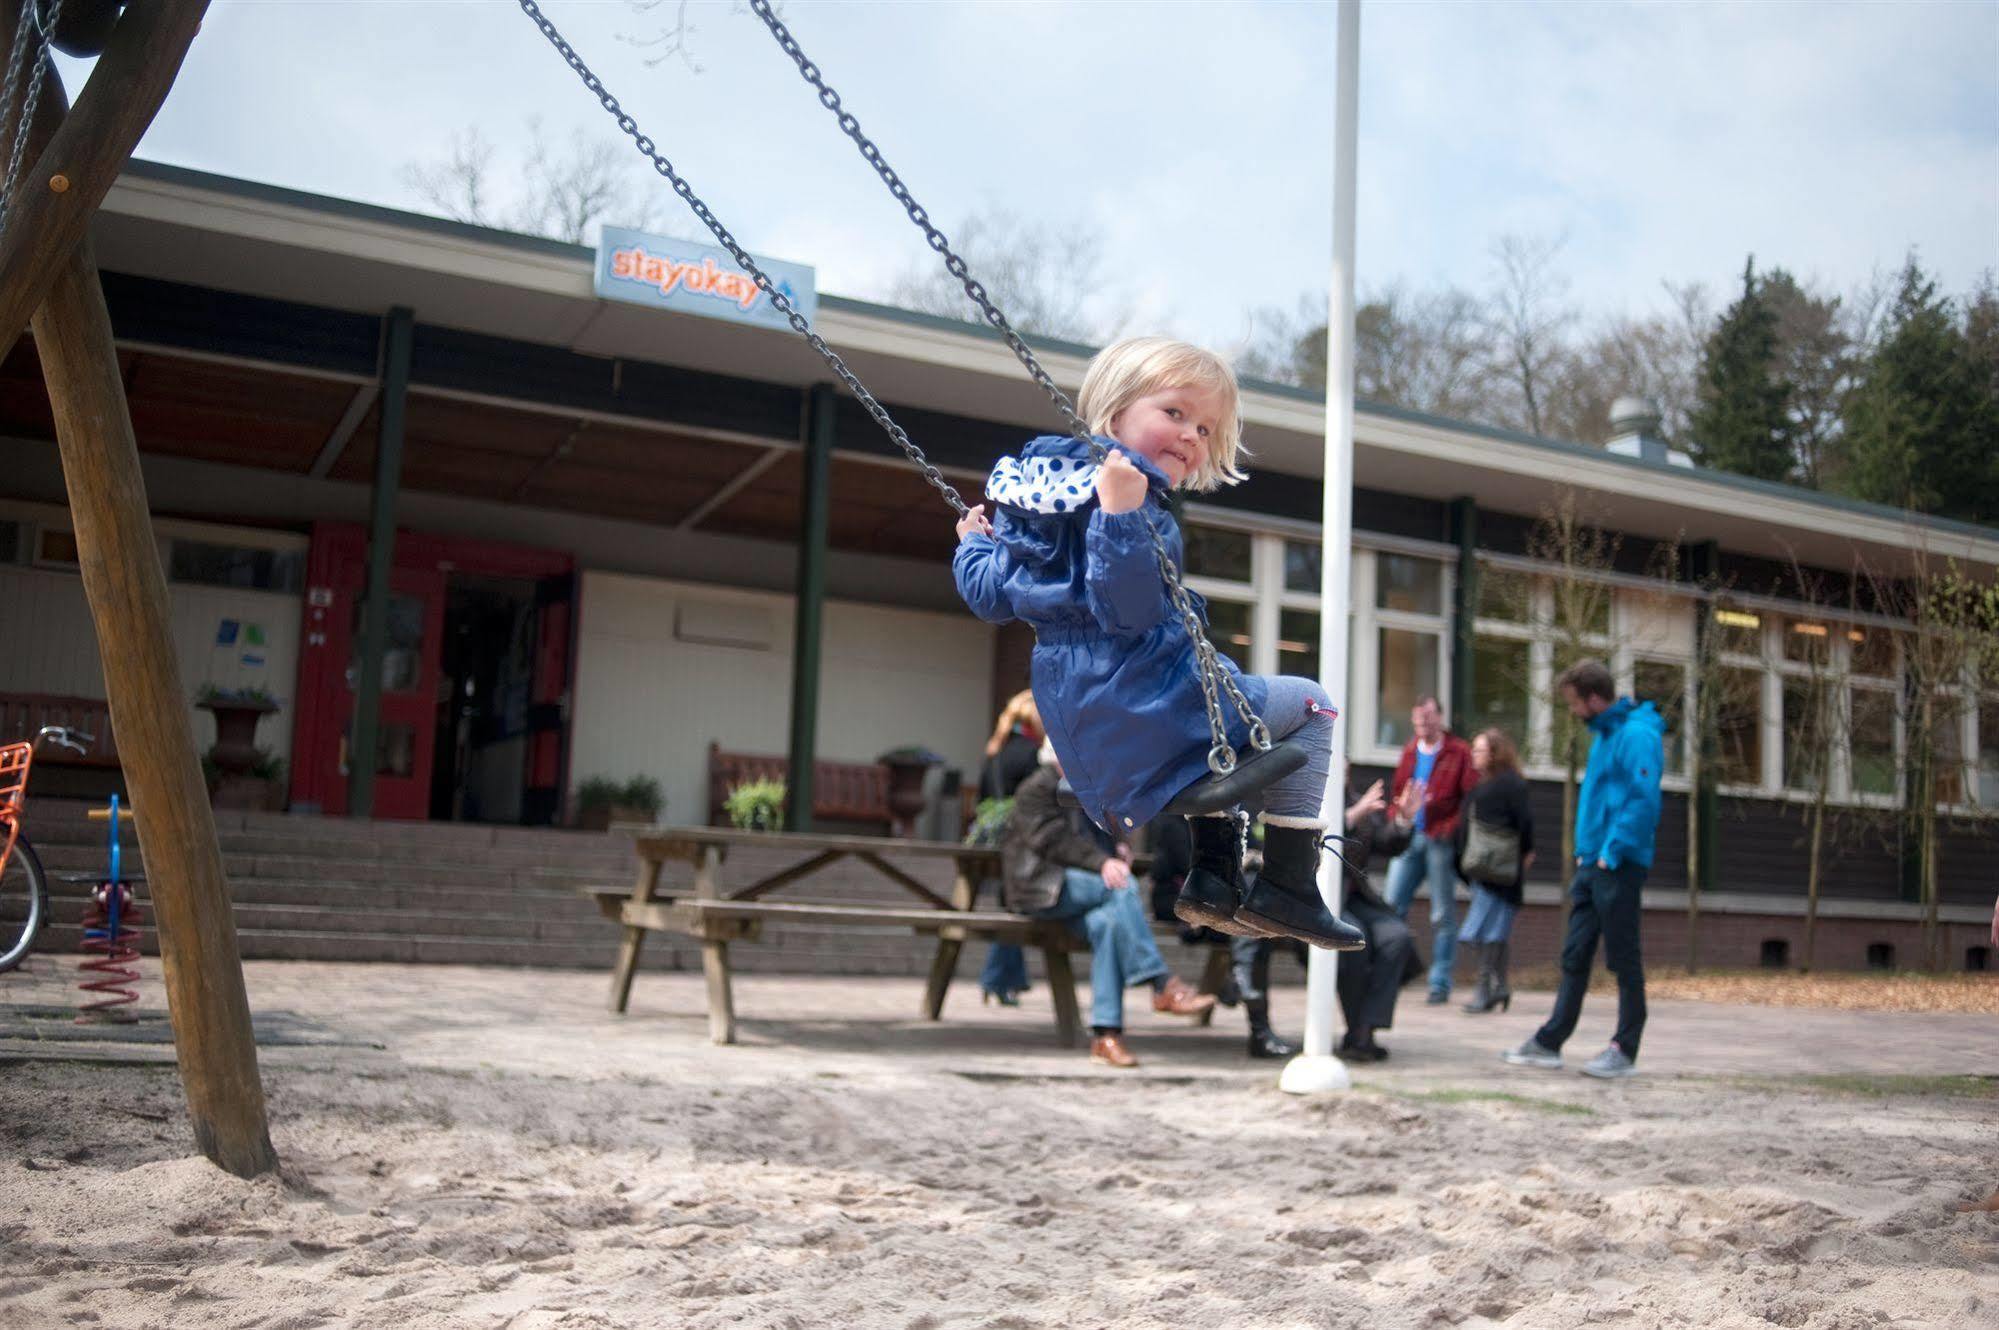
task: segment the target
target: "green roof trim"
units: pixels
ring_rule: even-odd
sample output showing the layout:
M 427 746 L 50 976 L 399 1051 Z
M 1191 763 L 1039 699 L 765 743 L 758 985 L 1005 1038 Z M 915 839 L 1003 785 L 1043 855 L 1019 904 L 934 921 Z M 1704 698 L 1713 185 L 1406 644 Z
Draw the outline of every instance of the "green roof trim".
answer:
M 1688 469 L 1607 452 L 1600 448 L 1426 413 L 1395 405 L 1357 399 L 1356 411 L 1370 415 L 1540 449 L 1556 456 L 1607 462 L 1657 477 L 1706 482 L 1749 493 L 1981 540 L 1999 541 L 1999 526 L 1928 516 L 1864 500 L 1703 468 Z M 128 161 L 124 174 L 306 209 L 500 246 L 530 254 L 595 262 L 593 247 L 212 173 L 194 168 L 133 158 Z M 821 293 L 821 307 L 1001 343 L 999 331 L 982 322 L 925 313 L 859 299 Z M 1324 401 L 1319 391 L 1259 379 L 1243 378 L 1244 389 L 1309 404 Z M 1033 348 L 1088 359 L 1099 347 L 1040 336 L 1023 336 Z

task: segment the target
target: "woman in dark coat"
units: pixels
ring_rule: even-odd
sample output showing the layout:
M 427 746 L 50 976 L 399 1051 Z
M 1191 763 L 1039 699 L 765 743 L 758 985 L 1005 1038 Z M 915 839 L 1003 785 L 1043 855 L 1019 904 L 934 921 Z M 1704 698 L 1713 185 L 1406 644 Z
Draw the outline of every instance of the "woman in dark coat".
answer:
M 1424 969 L 1407 926 L 1390 905 L 1374 891 L 1365 873 L 1375 855 L 1390 858 L 1407 848 L 1422 790 L 1414 781 L 1406 785 L 1400 806 L 1389 809 L 1382 781 L 1376 781 L 1358 796 L 1348 784 L 1344 842 L 1339 850 L 1347 868 L 1343 875 L 1342 918 L 1367 936 L 1367 949 L 1341 956 L 1335 982 L 1347 1029 L 1335 1052 L 1343 1061 L 1364 1062 L 1384 1060 L 1389 1053 L 1376 1042 L 1376 1031 L 1390 1028 L 1400 988 Z
M 1459 873 L 1471 886 L 1472 900 L 1459 935 L 1459 944 L 1481 951 L 1478 985 L 1474 996 L 1462 1009 L 1474 1015 L 1510 1007 L 1507 967 L 1511 928 L 1523 900 L 1524 875 L 1534 860 L 1534 823 L 1527 783 L 1519 768 L 1517 750 L 1503 730 L 1488 729 L 1475 736 L 1471 748 L 1473 768 L 1481 779 L 1467 798 L 1467 813 L 1458 830 Z M 1494 866 L 1487 844 L 1500 847 L 1505 864 Z
M 1032 691 L 1023 689 L 1011 698 L 999 717 L 985 750 L 987 760 L 981 773 L 979 793 L 980 800 L 1012 798 L 1018 786 L 1038 768 L 1038 753 L 1043 737 Z M 989 947 L 979 980 L 983 1001 L 996 1001 L 1005 1006 L 1018 1006 L 1019 994 L 1030 987 L 1023 949 L 1014 943 L 992 943 Z

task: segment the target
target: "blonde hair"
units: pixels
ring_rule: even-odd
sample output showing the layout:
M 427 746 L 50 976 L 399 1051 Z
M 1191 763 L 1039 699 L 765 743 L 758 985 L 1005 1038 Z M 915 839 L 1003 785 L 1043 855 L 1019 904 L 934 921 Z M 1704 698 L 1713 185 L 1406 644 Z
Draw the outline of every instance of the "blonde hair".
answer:
M 1246 479 L 1238 467 L 1238 458 L 1249 455 L 1241 442 L 1239 390 L 1235 374 L 1227 362 L 1210 351 L 1165 337 L 1125 339 L 1101 350 L 1090 364 L 1079 394 L 1079 410 L 1093 434 L 1107 435 L 1112 420 L 1139 398 L 1170 388 L 1202 388 L 1216 390 L 1222 398 L 1222 414 L 1202 465 L 1182 483 L 1185 488 L 1206 492 Z
M 985 748 L 986 757 L 996 756 L 1016 726 L 1024 722 L 1032 728 L 1031 738 L 1040 739 L 1042 732 L 1037 704 L 1030 689 L 1024 689 L 1011 697 L 1000 714 L 992 734 Z

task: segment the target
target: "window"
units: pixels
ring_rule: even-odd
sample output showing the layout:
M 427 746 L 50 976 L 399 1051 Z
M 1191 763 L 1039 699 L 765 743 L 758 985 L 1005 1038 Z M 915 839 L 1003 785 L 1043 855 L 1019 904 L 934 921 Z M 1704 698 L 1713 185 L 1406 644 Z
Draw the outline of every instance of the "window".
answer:
M 1252 581 L 1252 556 L 1253 538 L 1249 533 L 1222 528 L 1189 524 L 1182 526 L 1185 545 L 1185 571 L 1187 575 L 1244 583 Z
M 1319 595 L 1322 585 L 1322 550 L 1318 544 L 1286 540 L 1284 544 L 1284 589 L 1289 591 Z
M 1763 968 L 1788 968 L 1788 940 L 1779 938 L 1762 940 L 1760 952 L 1760 962 Z
M 1252 644 L 1251 628 L 1252 606 L 1244 602 L 1217 599 L 1208 601 L 1209 639 L 1218 650 L 1232 659 L 1247 672 L 1253 672 L 1250 652 Z
M 1503 730 L 1521 752 L 1529 751 L 1532 643 L 1524 640 L 1479 636 L 1474 645 L 1472 696 L 1473 714 L 1457 726 L 1466 736 L 1489 727 Z
M 1787 661 L 1823 667 L 1830 663 L 1832 634 L 1831 626 L 1822 621 L 1793 619 L 1785 623 L 1782 642 L 1783 658 Z
M 169 577 L 176 582 L 296 593 L 302 587 L 304 556 L 300 552 L 248 547 L 176 539 L 171 542 Z
M 1999 808 L 1999 698 L 1987 697 L 1978 708 L 1978 721 L 1977 802 L 1986 809 Z
M 1899 787 L 1895 734 L 1896 696 L 1889 690 L 1855 687 L 1851 694 L 1849 789 L 1856 794 L 1894 796 Z
M 1868 969 L 1892 970 L 1894 966 L 1894 948 L 1892 944 L 1881 942 L 1867 944 L 1866 951 L 1866 964 Z
M 1974 945 L 1967 948 L 1965 962 L 1966 971 L 1983 972 L 1990 968 L 1990 949 L 1983 945 Z
M 1427 615 L 1441 615 L 1443 611 L 1443 566 L 1436 560 L 1384 553 L 1377 556 L 1377 583 L 1376 608 Z
M 1537 579 L 1529 575 L 1504 569 L 1486 567 L 1479 569 L 1476 612 L 1478 618 L 1505 623 L 1528 625 L 1535 617 L 1534 609 L 1537 590 Z
M 1936 802 L 1942 805 L 1958 805 L 1965 802 L 1963 723 L 1966 712 L 1961 698 L 1949 694 L 1936 694 L 1927 723 L 1931 740 Z
M 1686 745 L 1684 724 L 1686 667 L 1676 662 L 1640 659 L 1633 664 L 1633 696 L 1638 700 L 1651 702 L 1664 720 L 1665 773 L 1669 775 L 1683 775 L 1686 764 Z
M 1757 671 L 1738 667 L 1721 666 L 1712 671 L 1713 679 L 1702 681 L 1701 686 L 1718 688 L 1719 692 L 1713 707 L 1718 751 L 1717 774 L 1722 783 L 1755 786 L 1762 784 L 1761 674 Z
M 1895 650 L 1893 636 L 1883 629 L 1848 626 L 1845 631 L 1850 651 L 1849 671 L 1854 675 L 1879 678 L 1893 678 L 1895 671 Z
M 1409 714 L 1420 696 L 1440 695 L 1439 666 L 1441 635 L 1385 626 L 1378 629 L 1378 677 L 1377 745 L 1387 748 L 1401 748 L 1412 736 Z
M 40 566 L 58 568 L 75 569 L 79 567 L 80 559 L 77 541 L 72 530 L 44 527 L 37 529 L 34 562 Z
M 1828 715 L 1833 700 L 1829 684 L 1822 678 L 1786 677 L 1782 686 L 1782 728 L 1785 787 L 1790 790 L 1815 793 L 1830 784 L 1833 734 Z
M 1735 655 L 1761 657 L 1763 653 L 1762 632 L 1762 618 L 1755 613 L 1718 607 L 1713 611 L 1711 621 L 1718 640 L 1717 645 L 1721 652 Z
M 1280 612 L 1277 651 L 1278 673 L 1317 680 L 1321 678 L 1319 646 L 1320 636 L 1320 614 L 1316 611 L 1285 609 Z

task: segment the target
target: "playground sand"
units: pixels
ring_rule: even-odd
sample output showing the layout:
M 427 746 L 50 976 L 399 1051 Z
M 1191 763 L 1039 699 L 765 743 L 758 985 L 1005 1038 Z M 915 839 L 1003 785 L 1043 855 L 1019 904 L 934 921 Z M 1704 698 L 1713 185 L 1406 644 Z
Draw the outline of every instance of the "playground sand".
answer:
M 689 988 L 642 976 L 655 1006 L 621 1022 L 599 1015 L 602 976 L 268 964 L 252 967 L 252 998 L 370 1031 L 382 1045 L 268 1049 L 262 1068 L 283 1176 L 242 1182 L 195 1158 L 173 1067 L 81 1059 L 0 1061 L 0 1326 L 203 1327 L 888 1327 L 894 1330 L 1441 1326 L 1964 1327 L 1999 1324 L 1999 1216 L 1953 1214 L 1953 1205 L 1999 1186 L 1999 1098 L 1973 1077 L 1815 1083 L 1670 1074 L 1610 1085 L 1498 1068 L 1493 1023 L 1413 1019 L 1404 1052 L 1435 1038 L 1476 1039 L 1481 1068 L 1422 1052 L 1446 1071 L 1366 1069 L 1362 1089 L 1335 1098 L 1294 1100 L 1242 1066 L 1234 1017 L 1205 1032 L 1135 1017 L 1141 1076 L 1091 1070 L 1077 1054 L 1051 1052 L 1034 1016 L 962 1013 L 957 1027 L 902 1023 L 916 988 L 901 980 L 742 984 L 766 1013 L 794 994 L 795 1015 L 746 1028 L 746 1047 L 712 1049 Z M 826 1019 L 837 1005 L 873 1024 Z

